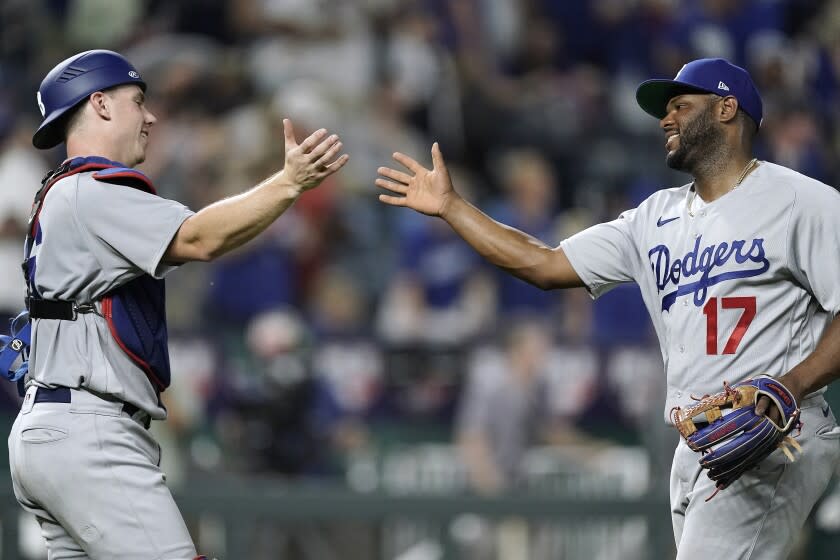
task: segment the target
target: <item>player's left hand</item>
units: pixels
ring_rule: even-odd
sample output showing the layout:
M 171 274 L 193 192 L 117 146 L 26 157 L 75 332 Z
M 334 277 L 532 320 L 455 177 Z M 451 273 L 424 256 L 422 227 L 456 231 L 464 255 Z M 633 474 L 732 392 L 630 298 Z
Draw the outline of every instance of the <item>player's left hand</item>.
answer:
M 763 395 L 759 397 L 755 409 L 756 416 L 766 416 L 772 421 L 777 424 L 781 424 L 782 416 L 782 411 L 775 405 L 771 399 Z M 783 376 L 775 380 L 781 383 L 793 396 L 796 402 L 801 402 L 803 396 L 792 385 L 791 381 Z

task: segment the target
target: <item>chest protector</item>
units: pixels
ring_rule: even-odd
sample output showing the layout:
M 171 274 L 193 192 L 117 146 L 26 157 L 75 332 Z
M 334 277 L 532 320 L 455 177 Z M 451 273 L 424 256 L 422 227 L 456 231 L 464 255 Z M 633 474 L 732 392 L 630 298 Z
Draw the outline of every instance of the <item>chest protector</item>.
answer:
M 168 351 L 168 337 L 165 312 L 165 282 L 144 274 L 124 284 L 111 290 L 101 298 L 101 314 L 107 321 L 111 335 L 120 347 L 138 367 L 142 369 L 158 392 L 162 392 L 170 383 L 171 376 Z M 45 300 L 40 298 L 34 283 L 36 259 L 31 256 L 32 247 L 41 235 L 39 217 L 47 192 L 58 181 L 75 174 L 94 171 L 93 177 L 99 181 L 135 188 L 154 195 L 156 191 L 148 178 L 138 170 L 122 167 L 119 163 L 98 157 L 79 157 L 65 162 L 45 178 L 33 204 L 25 247 L 23 269 L 27 284 L 27 306 L 31 318 L 75 320 L 78 313 L 95 312 L 95 308 L 88 301 L 81 304 L 70 301 Z

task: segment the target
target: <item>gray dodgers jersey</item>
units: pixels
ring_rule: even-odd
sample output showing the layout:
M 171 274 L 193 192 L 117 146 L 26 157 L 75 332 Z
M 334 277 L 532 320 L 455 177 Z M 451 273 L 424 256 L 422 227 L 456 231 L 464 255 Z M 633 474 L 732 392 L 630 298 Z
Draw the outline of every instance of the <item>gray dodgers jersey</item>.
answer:
M 840 194 L 831 187 L 781 166 L 762 161 L 739 187 L 700 208 L 695 200 L 693 218 L 686 209 L 693 192 L 690 185 L 659 191 L 612 222 L 596 225 L 561 242 L 562 249 L 594 298 L 620 283 L 637 281 L 659 339 L 667 376 L 666 422 L 672 407 L 692 404 L 691 397 L 721 392 L 723 380 L 734 383 L 764 372 L 777 378 L 809 356 L 840 307 Z
M 182 204 L 129 187 L 95 180 L 92 172 L 84 172 L 59 180 L 47 193 L 40 216 L 41 242 L 33 245 L 32 254 L 35 258 L 35 284 L 41 296 L 47 299 L 74 300 L 80 303 L 96 301 L 109 291 L 145 273 L 159 279 L 175 268 L 161 263 L 163 255 L 179 227 L 193 212 Z M 33 320 L 29 378 L 39 384 L 51 386 L 83 387 L 133 404 L 148 412 L 156 419 L 165 419 L 165 411 L 159 404 L 155 389 L 144 373 L 115 342 L 104 318 L 96 314 L 79 314 L 75 321 L 55 320 Z

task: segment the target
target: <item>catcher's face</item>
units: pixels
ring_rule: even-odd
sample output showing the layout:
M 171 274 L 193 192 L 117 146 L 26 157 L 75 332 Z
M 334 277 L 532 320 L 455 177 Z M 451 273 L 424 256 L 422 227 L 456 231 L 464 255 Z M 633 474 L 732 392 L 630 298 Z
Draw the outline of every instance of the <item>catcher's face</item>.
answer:
M 146 156 L 146 150 L 150 131 L 157 119 L 146 107 L 144 92 L 136 85 L 128 85 L 115 88 L 109 92 L 114 102 L 114 119 L 120 123 L 116 144 L 122 153 L 120 161 L 132 167 L 144 161 Z
M 714 107 L 721 97 L 711 94 L 686 94 L 673 97 L 666 106 L 667 113 L 660 123 L 666 135 L 667 165 L 674 169 L 691 173 L 698 165 L 711 146 L 719 145 L 723 140 L 723 131 L 714 117 Z

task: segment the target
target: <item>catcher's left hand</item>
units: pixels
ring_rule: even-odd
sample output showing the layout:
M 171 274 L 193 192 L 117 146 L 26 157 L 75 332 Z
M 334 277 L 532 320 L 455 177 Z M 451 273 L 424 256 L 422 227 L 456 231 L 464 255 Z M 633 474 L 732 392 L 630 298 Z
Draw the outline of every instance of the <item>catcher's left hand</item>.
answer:
M 799 444 L 788 435 L 799 423 L 800 410 L 792 393 L 781 383 L 769 376 L 763 375 L 730 386 L 724 382 L 724 391 L 703 398 L 696 404 L 684 409 L 677 407 L 671 411 L 673 422 L 691 449 L 703 453 L 700 463 L 703 468 L 708 469 L 708 477 L 716 482 L 717 490 L 724 489 L 748 470 L 756 466 L 779 446 L 791 461 L 796 460 L 787 445 L 801 451 Z M 776 405 L 781 418 L 777 421 L 770 416 L 756 413 L 756 404 L 761 396 L 768 397 Z

